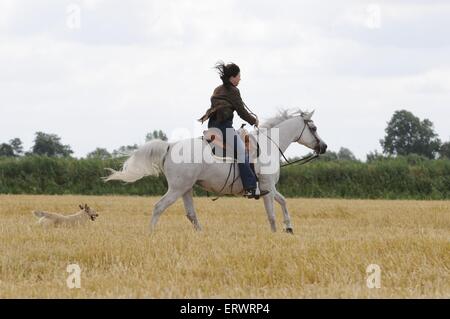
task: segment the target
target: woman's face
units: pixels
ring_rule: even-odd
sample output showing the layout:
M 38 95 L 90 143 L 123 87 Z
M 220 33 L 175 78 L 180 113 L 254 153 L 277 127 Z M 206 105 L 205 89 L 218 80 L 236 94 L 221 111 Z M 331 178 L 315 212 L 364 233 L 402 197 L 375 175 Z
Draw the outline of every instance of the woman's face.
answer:
M 241 79 L 240 73 L 237 74 L 237 75 L 233 77 L 234 76 L 230 77 L 230 81 L 234 86 L 238 86 Z

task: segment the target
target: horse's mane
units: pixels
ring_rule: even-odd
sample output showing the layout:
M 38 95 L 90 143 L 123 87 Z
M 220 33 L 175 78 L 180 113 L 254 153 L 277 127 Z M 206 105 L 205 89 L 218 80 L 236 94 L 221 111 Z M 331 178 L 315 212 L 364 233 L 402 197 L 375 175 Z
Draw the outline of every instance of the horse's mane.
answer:
M 300 116 L 300 115 L 304 116 L 308 114 L 308 112 L 305 112 L 298 108 L 299 109 L 280 109 L 276 115 L 268 119 L 260 126 L 268 129 L 272 128 L 285 121 L 296 116 Z

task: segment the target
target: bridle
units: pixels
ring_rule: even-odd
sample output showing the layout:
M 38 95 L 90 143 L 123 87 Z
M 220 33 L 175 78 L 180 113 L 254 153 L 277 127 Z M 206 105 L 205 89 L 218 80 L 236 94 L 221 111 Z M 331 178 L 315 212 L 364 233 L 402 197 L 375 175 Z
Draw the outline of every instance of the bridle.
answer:
M 283 167 L 290 165 L 296 164 L 301 165 L 305 164 L 319 157 L 319 153 L 315 149 L 313 154 L 305 156 L 292 162 L 288 160 L 279 146 L 271 138 L 271 137 L 266 134 L 264 134 L 278 149 L 280 153 L 284 159 L 286 163 L 280 166 Z M 320 140 L 317 135 L 317 129 L 312 120 L 303 118 L 303 113 L 301 113 L 300 116 L 303 120 L 305 125 L 303 127 L 298 138 L 292 141 L 295 142 L 299 142 L 299 141 L 303 135 L 305 128 L 308 127 L 311 133 L 315 139 L 319 146 L 320 144 Z M 258 127 L 257 130 L 258 134 L 263 132 L 261 132 Z

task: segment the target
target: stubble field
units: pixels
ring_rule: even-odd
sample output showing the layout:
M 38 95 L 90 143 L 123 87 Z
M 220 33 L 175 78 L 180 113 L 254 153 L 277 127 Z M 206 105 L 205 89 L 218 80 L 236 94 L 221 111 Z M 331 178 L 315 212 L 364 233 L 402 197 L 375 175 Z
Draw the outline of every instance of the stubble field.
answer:
M 271 233 L 266 217 L 263 202 L 236 198 L 222 198 L 215 202 L 207 198 L 194 198 L 203 232 L 195 232 L 184 214 L 183 202 L 179 200 L 162 215 L 156 231 L 150 235 L 148 229 L 149 217 L 143 213 L 150 213 L 157 197 L 31 196 L 0 195 L 0 298 L 98 298 L 102 297 L 123 298 L 390 298 L 450 297 L 450 201 L 409 201 L 302 199 L 287 199 L 294 227 L 294 235 L 283 233 L 281 210 L 276 205 L 278 233 Z M 99 212 L 100 218 L 82 227 L 70 228 L 64 227 L 45 229 L 36 224 L 37 219 L 30 212 L 37 209 L 65 213 L 74 213 L 80 203 L 86 203 Z M 368 289 L 366 267 L 371 264 L 379 265 L 381 272 L 381 288 Z M 79 264 L 81 288 L 68 289 L 66 280 L 69 275 L 66 268 L 70 264 Z

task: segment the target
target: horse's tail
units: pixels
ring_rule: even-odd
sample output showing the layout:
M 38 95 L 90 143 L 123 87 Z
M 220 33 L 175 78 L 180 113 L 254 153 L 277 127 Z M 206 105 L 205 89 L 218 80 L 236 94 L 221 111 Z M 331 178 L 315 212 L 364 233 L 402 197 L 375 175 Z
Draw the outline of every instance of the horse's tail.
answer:
M 158 139 L 155 139 L 143 145 L 133 152 L 129 158 L 125 161 L 121 170 L 117 171 L 110 168 L 105 168 L 112 173 L 108 176 L 102 178 L 106 182 L 112 180 L 119 180 L 131 183 L 136 181 L 146 176 L 157 176 L 162 172 L 163 166 L 163 160 L 168 150 L 169 143 Z

